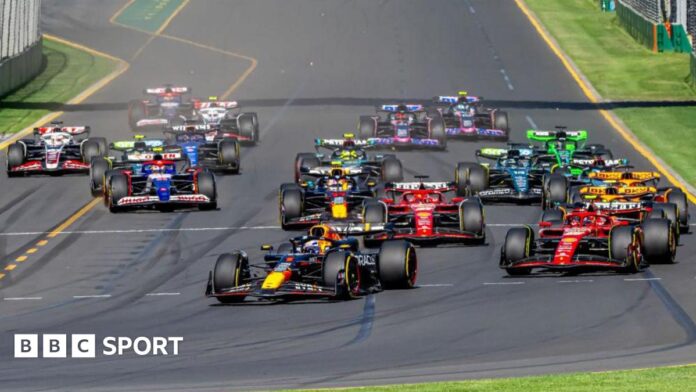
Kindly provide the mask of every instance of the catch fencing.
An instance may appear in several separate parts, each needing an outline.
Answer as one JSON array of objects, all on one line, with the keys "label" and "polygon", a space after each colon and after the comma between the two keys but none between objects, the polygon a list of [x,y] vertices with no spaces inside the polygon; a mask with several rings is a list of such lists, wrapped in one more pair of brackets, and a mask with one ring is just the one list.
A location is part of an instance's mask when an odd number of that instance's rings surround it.
[{"label": "catch fencing", "polygon": [[0,97],[17,88],[33,78],[40,72],[43,64],[40,24],[41,0],[0,0]]}]

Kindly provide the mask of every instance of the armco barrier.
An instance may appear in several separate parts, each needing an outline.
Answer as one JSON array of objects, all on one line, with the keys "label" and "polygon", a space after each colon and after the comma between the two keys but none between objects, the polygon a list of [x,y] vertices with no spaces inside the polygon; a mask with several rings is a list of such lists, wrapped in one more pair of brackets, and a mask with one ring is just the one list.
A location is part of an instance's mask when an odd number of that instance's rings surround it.
[{"label": "armco barrier", "polygon": [[616,11],[619,23],[625,30],[639,42],[654,51],[658,51],[657,40],[657,25],[654,23],[649,21],[626,5],[625,6],[620,0],[616,5]]},{"label": "armco barrier", "polygon": [[12,57],[7,58],[0,63],[0,98],[15,89],[19,87],[33,78],[41,72],[43,65],[42,41],[39,40],[24,51]]}]

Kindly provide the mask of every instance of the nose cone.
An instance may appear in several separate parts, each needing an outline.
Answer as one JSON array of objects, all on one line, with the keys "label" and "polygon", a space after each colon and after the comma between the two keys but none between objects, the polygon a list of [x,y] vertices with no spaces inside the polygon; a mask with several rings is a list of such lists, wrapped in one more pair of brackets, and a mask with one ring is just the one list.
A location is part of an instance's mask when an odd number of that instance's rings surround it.
[{"label": "nose cone", "polygon": [[286,277],[284,273],[280,272],[274,272],[269,273],[265,279],[262,285],[262,290],[275,290],[279,288],[285,281]]}]

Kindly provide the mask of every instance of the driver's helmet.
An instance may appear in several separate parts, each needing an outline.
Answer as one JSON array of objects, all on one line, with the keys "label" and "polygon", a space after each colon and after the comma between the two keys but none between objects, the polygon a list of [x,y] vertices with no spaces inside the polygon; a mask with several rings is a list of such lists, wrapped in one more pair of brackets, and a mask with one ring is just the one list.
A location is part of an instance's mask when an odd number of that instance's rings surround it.
[{"label": "driver's helmet", "polygon": [[328,232],[328,230],[325,226],[321,225],[316,225],[318,226],[313,226],[309,231],[309,235],[313,237],[317,237],[321,238],[326,236]]},{"label": "driver's helmet", "polygon": [[150,164],[150,172],[153,173],[162,173],[166,170],[165,169],[163,165],[152,164],[151,166]]},{"label": "driver's helmet", "polygon": [[345,139],[343,142],[343,148],[346,149],[350,149],[355,148],[356,145],[354,140],[350,139]]},{"label": "driver's helmet", "polygon": [[583,218],[583,226],[588,226],[592,225],[594,221],[594,217],[592,216],[585,216],[587,217]]},{"label": "driver's helmet", "polygon": [[517,165],[520,167],[525,167],[523,168],[529,167],[531,162],[530,161],[528,158],[519,158],[517,161]]},{"label": "driver's helmet", "polygon": [[147,149],[147,145],[145,141],[139,140],[138,140],[134,142],[134,150],[138,152],[143,152]]},{"label": "driver's helmet", "polygon": [[606,225],[609,223],[609,219],[607,217],[600,215],[598,216],[596,221],[597,225],[602,226]]},{"label": "driver's helmet", "polygon": [[399,105],[396,110],[394,114],[394,118],[397,120],[404,120],[408,119],[408,110],[407,106],[403,105]]},{"label": "driver's helmet", "polygon": [[320,255],[325,253],[331,246],[331,243],[332,242],[320,239],[316,239],[314,240],[310,240],[304,243],[303,248],[304,253],[316,254]]},{"label": "driver's helmet", "polygon": [[577,227],[581,226],[581,218],[578,216],[573,216],[569,218],[569,220],[568,224],[572,227]]}]

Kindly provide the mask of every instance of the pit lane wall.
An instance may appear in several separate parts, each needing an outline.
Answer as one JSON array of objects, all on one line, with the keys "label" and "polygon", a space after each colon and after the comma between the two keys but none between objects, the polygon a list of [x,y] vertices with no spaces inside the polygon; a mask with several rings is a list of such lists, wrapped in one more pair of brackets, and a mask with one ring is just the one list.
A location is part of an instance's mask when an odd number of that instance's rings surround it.
[{"label": "pit lane wall", "polygon": [[42,70],[43,62],[41,34],[39,23],[40,17],[41,0],[0,0],[0,97],[1,97],[21,86],[36,76]]}]

